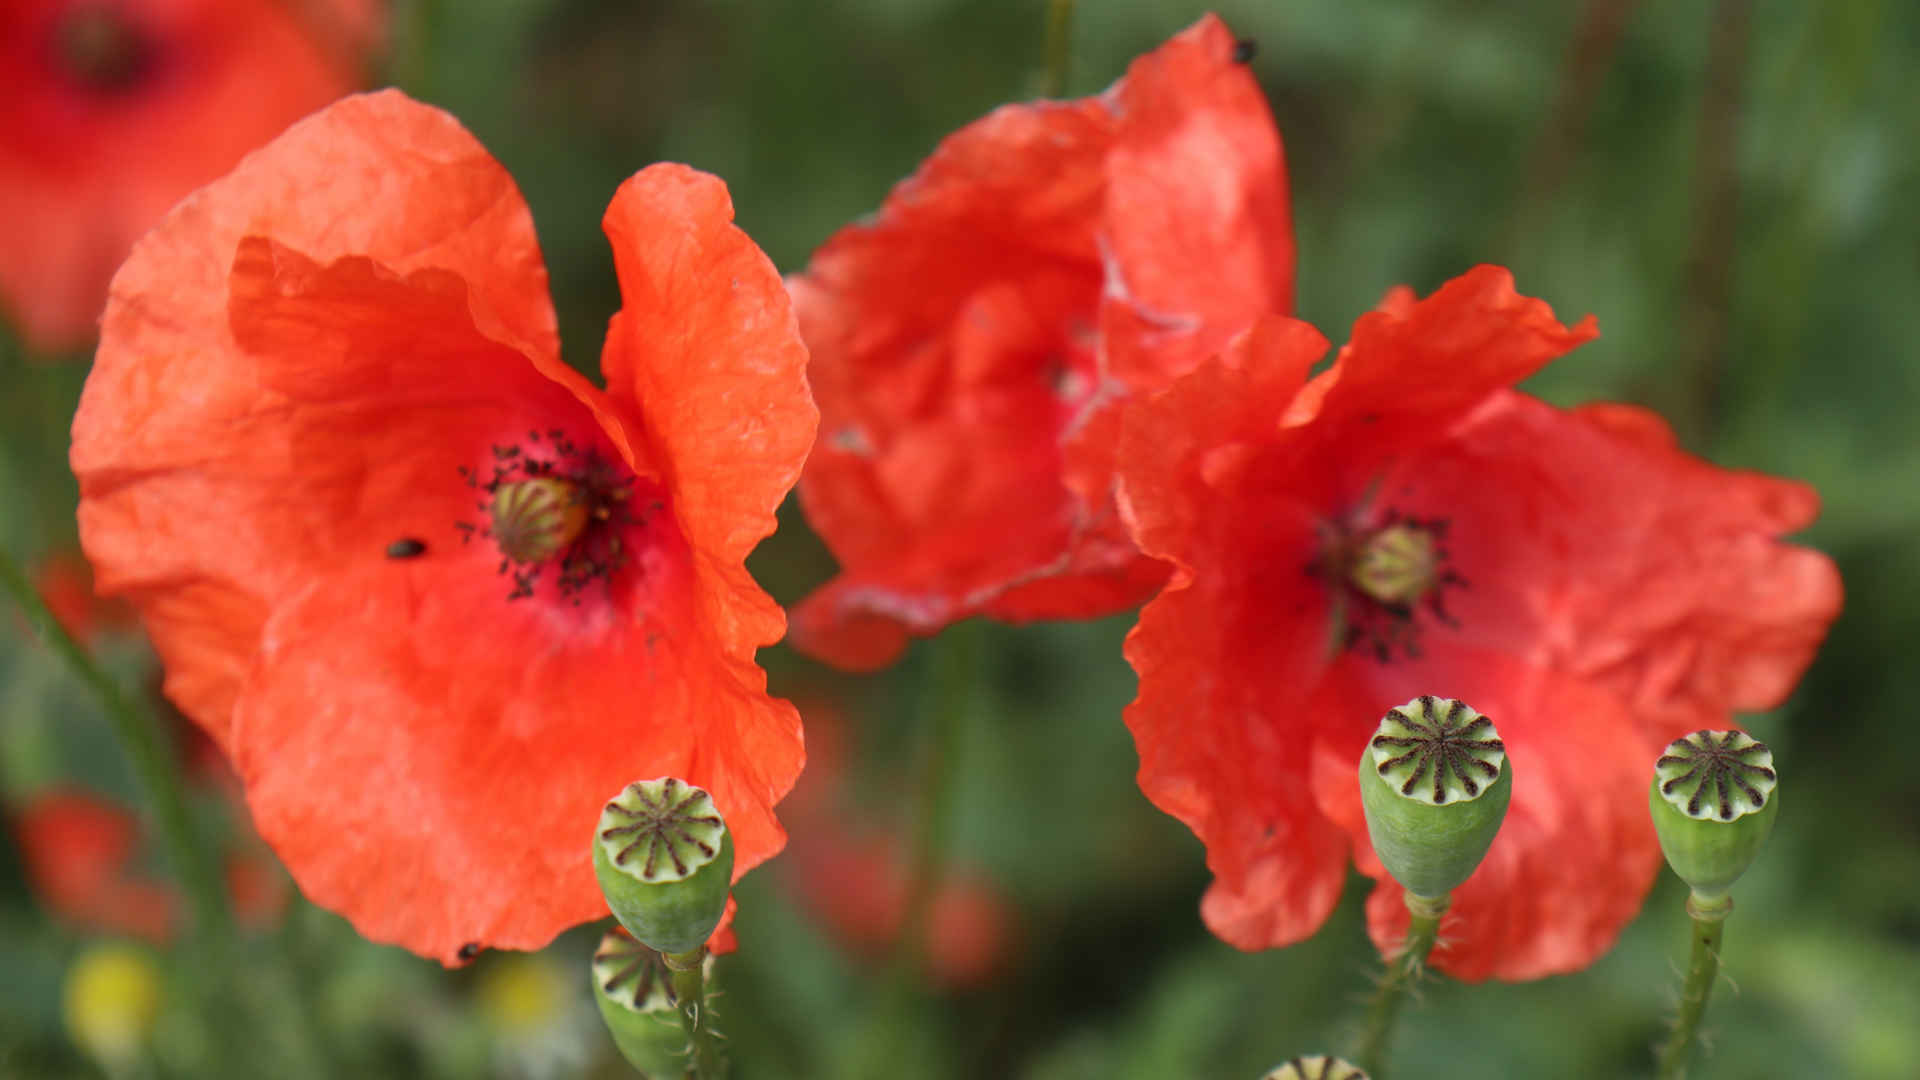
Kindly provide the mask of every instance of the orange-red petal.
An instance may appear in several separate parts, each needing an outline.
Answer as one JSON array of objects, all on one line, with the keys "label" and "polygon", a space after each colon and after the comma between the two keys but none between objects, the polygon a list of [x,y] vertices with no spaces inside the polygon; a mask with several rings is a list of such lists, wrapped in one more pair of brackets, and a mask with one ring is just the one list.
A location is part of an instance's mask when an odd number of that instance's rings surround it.
[{"label": "orange-red petal", "polygon": [[745,572],[744,557],[776,527],[774,512],[797,479],[812,445],[818,418],[805,377],[808,359],[785,287],[770,260],[733,222],[730,196],[720,179],[683,166],[663,163],[643,170],[621,186],[604,217],[622,288],[623,309],[612,321],[603,358],[609,396],[632,411],[674,497],[676,516],[694,553],[700,609],[743,680],[763,689],[765,676],[753,663],[753,649],[779,641],[786,627],[783,613]]},{"label": "orange-red petal", "polygon": [[[229,285],[243,238],[258,234],[314,263],[350,256],[371,260],[390,277],[437,270],[441,309],[451,309],[455,276],[467,291],[464,335],[491,332],[482,355],[510,346],[530,353],[548,370],[559,367],[557,332],[530,215],[507,173],[448,115],[389,92],[348,99],[300,124],[182,205],[141,242],[116,278],[99,351],[75,419],[71,461],[81,485],[80,527],[102,591],[131,594],[168,669],[168,694],[220,739],[273,592],[302,573],[266,545],[245,546],[228,529],[252,527],[206,513],[209,481],[198,468],[216,458],[221,440],[246,441],[258,451],[225,467],[260,470],[253,488],[270,499],[278,470],[326,465],[326,459],[298,462],[287,445],[251,440],[289,438],[273,430],[286,391],[263,388],[259,362],[236,341],[229,314]],[[310,547],[297,528],[270,539]]]}]

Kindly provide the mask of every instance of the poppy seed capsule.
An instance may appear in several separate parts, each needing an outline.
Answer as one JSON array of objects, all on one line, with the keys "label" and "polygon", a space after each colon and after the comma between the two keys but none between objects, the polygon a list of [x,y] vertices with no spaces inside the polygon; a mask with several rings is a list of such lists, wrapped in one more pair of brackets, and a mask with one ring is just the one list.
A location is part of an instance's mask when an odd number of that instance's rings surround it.
[{"label": "poppy seed capsule", "polygon": [[604,934],[591,960],[591,975],[597,1007],[624,1058],[645,1077],[677,1077],[685,1072],[687,1039],[680,1020],[671,974],[659,953],[636,941],[624,928],[616,927]]},{"label": "poppy seed capsule", "polygon": [[642,943],[662,953],[683,954],[701,947],[719,923],[729,891],[735,851],[723,820],[706,791],[671,777],[628,784],[601,812],[592,845],[594,866],[601,889],[615,917]]},{"label": "poppy seed capsule", "polygon": [[1370,533],[1359,545],[1349,572],[1350,583],[1359,591],[1385,605],[1407,607],[1421,600],[1440,580],[1443,570],[1444,555],[1431,528],[1411,523],[1400,523]]},{"label": "poppy seed capsule", "polygon": [[1657,761],[1649,796],[1651,813],[1663,853],[1676,874],[1688,884],[1697,899],[1719,907],[1731,885],[1746,871],[1764,844],[1777,814],[1777,776],[1769,747],[1741,732],[1702,730],[1672,742]]},{"label": "poppy seed capsule", "polygon": [[1471,875],[1484,857],[1500,827],[1511,796],[1512,770],[1493,722],[1461,702],[1427,695],[1387,712],[1360,757],[1359,780],[1370,841],[1387,870],[1410,894],[1430,900],[1442,899]]},{"label": "poppy seed capsule", "polygon": [[542,562],[562,552],[580,536],[587,524],[588,510],[585,497],[578,485],[553,477],[538,477],[502,484],[494,491],[489,507],[491,533],[502,553],[515,562],[526,564]]},{"label": "poppy seed capsule", "polygon": [[1275,1068],[1266,1075],[1262,1080],[1369,1080],[1367,1072],[1342,1059],[1323,1055],[1308,1055],[1295,1058]]}]

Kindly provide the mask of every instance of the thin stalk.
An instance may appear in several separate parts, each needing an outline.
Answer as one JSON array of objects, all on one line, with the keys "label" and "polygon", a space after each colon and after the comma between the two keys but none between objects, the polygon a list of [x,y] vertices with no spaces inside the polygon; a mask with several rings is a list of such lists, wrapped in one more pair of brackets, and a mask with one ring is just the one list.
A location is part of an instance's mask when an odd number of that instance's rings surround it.
[{"label": "thin stalk", "polygon": [[163,736],[150,711],[139,707],[55,619],[17,563],[5,552],[0,550],[0,582],[20,608],[32,629],[96,695],[114,728],[117,737],[145,791],[162,848],[190,903],[196,936],[225,945],[234,939],[234,924],[220,878],[190,819],[181,768],[173,746]]},{"label": "thin stalk", "polygon": [[1751,0],[1719,0],[1712,11],[1708,64],[1697,138],[1693,184],[1693,231],[1684,272],[1684,315],[1678,336],[1683,350],[1680,369],[1691,372],[1683,418],[1700,447],[1710,447],[1724,417],[1726,356],[1732,329],[1733,281],[1740,237],[1738,207],[1740,190],[1737,163],[1752,10]]},{"label": "thin stalk", "polygon": [[1045,38],[1046,58],[1044,95],[1052,99],[1065,96],[1070,70],[1071,50],[1071,32],[1075,0],[1049,0]]},{"label": "thin stalk", "polygon": [[945,869],[950,844],[954,770],[956,766],[966,719],[971,709],[973,687],[977,676],[977,628],[963,625],[950,628],[937,649],[930,678],[932,728],[919,791],[913,855],[901,935],[893,956],[897,975],[911,978],[922,964],[932,905]]},{"label": "thin stalk", "polygon": [[1436,943],[1441,920],[1450,903],[1448,896],[1431,899],[1405,893],[1405,901],[1411,915],[1407,936],[1388,967],[1371,1000],[1353,1061],[1377,1080],[1385,1075],[1386,1056],[1396,1018],[1408,991],[1424,970],[1425,962]]},{"label": "thin stalk", "polygon": [[704,972],[707,949],[703,946],[686,953],[661,955],[671,973],[676,1005],[691,1048],[689,1080],[722,1080],[726,1072],[726,1061],[719,1051],[717,1034],[706,1004]]},{"label": "thin stalk", "polygon": [[964,623],[949,627],[935,643],[924,695],[930,724],[917,793],[915,828],[904,915],[889,961],[881,1006],[873,1011],[852,1075],[880,1077],[898,1076],[897,1040],[903,1033],[916,998],[913,990],[923,967],[932,907],[948,858],[954,773],[978,678],[978,627]]},{"label": "thin stalk", "polygon": [[1674,1030],[1657,1054],[1656,1073],[1658,1080],[1681,1080],[1685,1075],[1702,1016],[1716,980],[1724,922],[1733,907],[1729,897],[1718,903],[1701,904],[1691,895],[1687,902],[1687,910],[1691,918],[1691,956]]}]

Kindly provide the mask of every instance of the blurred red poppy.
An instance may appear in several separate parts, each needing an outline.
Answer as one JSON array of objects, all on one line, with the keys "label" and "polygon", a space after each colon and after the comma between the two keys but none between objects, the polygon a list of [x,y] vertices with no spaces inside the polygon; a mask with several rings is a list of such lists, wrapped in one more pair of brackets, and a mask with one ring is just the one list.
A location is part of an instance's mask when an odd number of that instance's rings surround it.
[{"label": "blurred red poppy", "polygon": [[1307,379],[1326,342],[1304,323],[1274,318],[1131,414],[1121,451],[1120,501],[1142,549],[1174,562],[1173,580],[1145,609],[1125,648],[1141,686],[1126,716],[1140,750],[1142,790],[1202,837],[1215,878],[1202,912],[1217,935],[1242,949],[1285,945],[1313,933],[1336,901],[1349,853],[1379,883],[1369,904],[1370,931],[1384,950],[1401,936],[1407,913],[1369,846],[1353,775],[1365,739],[1386,709],[1426,692],[1465,700],[1496,721],[1516,772],[1510,811],[1485,863],[1455,894],[1434,963],[1460,977],[1522,979],[1581,968],[1606,949],[1643,900],[1660,860],[1644,801],[1649,765],[1667,739],[1701,727],[1728,727],[1730,710],[1770,708],[1790,691],[1840,607],[1841,583],[1825,556],[1775,540],[1814,519],[1818,497],[1803,484],[1718,468],[1683,453],[1658,417],[1630,406],[1600,405],[1563,412],[1508,387],[1594,334],[1592,321],[1563,328],[1541,302],[1516,295],[1505,270],[1481,266],[1417,304],[1403,291],[1360,321],[1332,369]]},{"label": "blurred red poppy", "polygon": [[98,597],[94,590],[92,568],[77,550],[60,551],[42,561],[34,567],[34,585],[42,601],[67,634],[84,646],[91,645],[99,634],[137,627],[137,619],[131,607],[123,600]]},{"label": "blurred red poppy", "polygon": [[738,875],[784,842],[772,810],[803,761],[798,714],[768,694],[753,652],[781,637],[785,619],[742,565],[797,475],[817,422],[804,380],[805,353],[778,273],[732,220],[722,182],[683,166],[653,165],[621,186],[605,216],[624,299],[603,349],[604,392],[564,365],[530,212],[505,171],[448,115],[388,92],[345,100],[302,123],[181,206],[139,246],[113,283],[100,351],[75,421],[72,461],[81,483],[81,534],[103,590],[132,598],[167,669],[166,693],[218,741],[241,773],[257,826],[313,901],[346,915],[366,936],[454,962],[482,947],[538,948],[567,926],[605,914],[585,840],[605,798],[633,779],[672,773],[711,791],[733,830]]},{"label": "blurred red poppy", "polygon": [[1136,553],[1110,498],[1120,403],[1201,361],[1263,313],[1291,311],[1294,253],[1281,146],[1264,98],[1228,28],[1211,15],[1132,65],[1124,78],[1099,97],[1006,106],[949,136],[915,174],[894,189],[873,219],[842,229],[791,282],[823,416],[821,440],[800,483],[803,508],[843,570],[794,612],[794,645],[842,668],[874,669],[896,658],[907,640],[976,614],[1008,620],[1105,615],[1142,602],[1165,577],[1165,567]]},{"label": "blurred red poppy", "polygon": [[[169,939],[180,927],[181,901],[172,886],[140,869],[142,846],[138,824],[133,813],[78,789],[43,792],[10,816],[28,880],[37,896],[53,913],[84,930],[122,934],[158,943]],[[224,860],[224,874],[236,915],[245,923],[263,925],[277,918],[290,898],[284,874],[244,829],[241,842]]]},{"label": "blurred red poppy", "polygon": [[[796,884],[801,904],[846,947],[871,957],[884,954],[900,938],[908,907],[909,878],[907,853],[890,837],[881,834],[862,840],[843,830],[830,835],[816,833],[796,842],[788,870]],[[943,877],[930,899],[925,940],[927,973],[939,984],[957,990],[985,985],[1003,971],[1011,949],[1011,914],[1002,893],[976,871],[952,870]],[[833,827],[818,821],[795,825],[796,829]]]},{"label": "blurred red poppy", "polygon": [[0,158],[0,309],[32,348],[71,349],[93,340],[112,274],[137,239],[182,197],[231,168],[243,154],[277,135],[290,123],[365,83],[386,5],[378,0],[13,0],[0,9]]},{"label": "blurred red poppy", "polygon": [[[876,822],[872,810],[856,807],[844,769],[849,756],[844,716],[829,704],[804,705],[808,739],[808,768],[783,808],[793,839],[782,866],[802,906],[843,946],[871,958],[896,945],[906,920],[910,887],[909,852],[902,845],[891,817]],[[983,986],[1005,971],[1016,937],[1015,914],[1003,891],[985,873],[963,866],[947,867],[929,902],[924,944],[927,972],[935,982],[955,990]]]}]

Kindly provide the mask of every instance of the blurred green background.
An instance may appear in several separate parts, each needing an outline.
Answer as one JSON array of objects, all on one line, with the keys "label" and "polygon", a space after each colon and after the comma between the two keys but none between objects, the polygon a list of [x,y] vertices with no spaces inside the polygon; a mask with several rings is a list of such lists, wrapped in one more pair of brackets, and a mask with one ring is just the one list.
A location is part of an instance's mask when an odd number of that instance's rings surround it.
[{"label": "blurred green background", "polygon": [[[1707,1016],[1713,1046],[1697,1077],[1920,1077],[1920,726],[1912,723],[1911,643],[1920,637],[1920,427],[1920,211],[1920,5],[1873,1],[1680,3],[1289,0],[1219,4],[1231,27],[1260,46],[1254,63],[1287,143],[1300,252],[1300,313],[1335,339],[1394,282],[1425,291],[1479,261],[1501,262],[1565,319],[1596,313],[1603,335],[1530,385],[1552,401],[1634,400],[1670,415],[1689,448],[1720,463],[1806,479],[1824,493],[1824,516],[1804,539],[1838,559],[1850,592],[1845,614],[1790,705],[1746,720],[1783,763],[1787,803],[1768,854],[1739,889],[1719,990]],[[850,950],[801,899],[800,872],[778,858],[741,884],[740,953],[721,962],[728,1043],[740,1077],[1251,1078],[1293,1054],[1340,1047],[1377,966],[1359,920],[1360,878],[1319,937],[1293,949],[1242,955],[1210,938],[1196,915],[1206,876],[1200,844],[1143,800],[1120,711],[1133,690],[1119,647],[1129,616],[1092,624],[963,628],[982,663],[953,798],[954,856],[990,885],[1009,921],[986,975],[961,988],[891,982],[872,953]],[[655,159],[687,161],[729,181],[742,226],[788,271],[839,226],[868,211],[949,131],[1040,86],[1045,5],[1037,0],[819,0],[811,3],[441,0],[398,6],[392,70],[405,89],[458,115],[516,176],[539,222],[571,362],[591,371],[618,292],[598,219],[618,181]],[[252,933],[233,973],[207,972],[187,949],[155,952],[163,993],[154,1059],[130,1076],[290,1075],[304,1041],[322,1048],[321,1075],[420,1077],[622,1075],[585,991],[593,930],[575,931],[535,958],[495,954],[460,972],[358,940],[343,922],[296,900],[282,920]],[[1686,933],[1677,884],[1664,875],[1642,915],[1589,971],[1524,985],[1429,983],[1396,1040],[1401,1072],[1431,1077],[1644,1075],[1678,985]],[[12,615],[0,616],[0,778],[9,810],[66,784],[136,807],[139,793],[97,705]],[[844,719],[840,805],[859,809],[871,834],[908,836],[928,722],[923,679],[938,641],[878,677],[841,677],[779,648],[764,654],[777,690]],[[33,361],[9,344],[0,381],[0,544],[29,565],[74,545],[74,483],[65,468],[66,431],[86,366]],[[100,1076],[61,1027],[62,976],[95,936],[46,910],[11,839],[0,850],[0,1077]],[[1081,2],[1072,35],[1071,93],[1095,92],[1206,8],[1172,0]],[[780,601],[796,602],[833,567],[792,507],[752,565]],[[151,686],[153,664],[135,634],[103,641],[101,656],[131,686]],[[210,830],[233,827],[219,797],[199,805]]]}]

